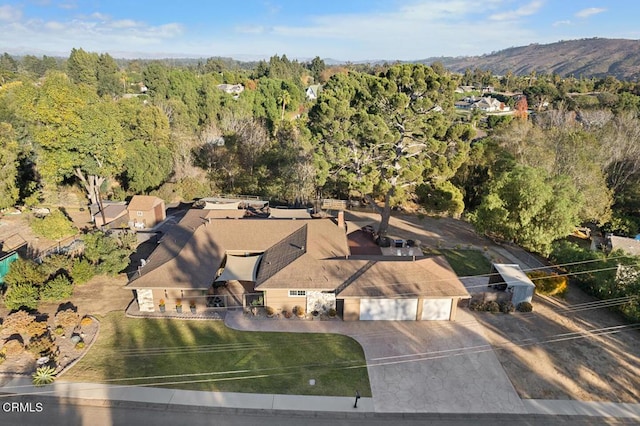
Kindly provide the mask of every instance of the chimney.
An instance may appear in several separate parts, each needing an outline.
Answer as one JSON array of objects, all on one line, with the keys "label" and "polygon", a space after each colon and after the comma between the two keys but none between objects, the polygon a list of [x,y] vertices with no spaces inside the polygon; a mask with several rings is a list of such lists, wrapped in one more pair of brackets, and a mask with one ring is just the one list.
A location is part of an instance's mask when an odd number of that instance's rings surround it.
[{"label": "chimney", "polygon": [[338,227],[345,229],[344,211],[342,211],[342,210],[338,212],[337,221],[337,223]]}]

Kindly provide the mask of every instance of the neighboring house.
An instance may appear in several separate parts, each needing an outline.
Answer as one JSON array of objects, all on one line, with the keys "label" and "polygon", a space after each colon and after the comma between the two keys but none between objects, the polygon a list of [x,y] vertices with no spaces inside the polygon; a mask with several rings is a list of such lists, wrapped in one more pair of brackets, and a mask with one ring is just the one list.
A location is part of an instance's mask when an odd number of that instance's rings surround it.
[{"label": "neighboring house", "polygon": [[317,99],[322,89],[322,87],[319,83],[314,85],[310,85],[306,90],[306,98],[309,100],[313,100]]},{"label": "neighboring house", "polygon": [[244,91],[244,86],[241,84],[220,84],[216,86],[218,89],[223,91],[228,94],[238,95]]},{"label": "neighboring house", "polygon": [[139,229],[151,228],[162,221],[166,218],[165,205],[164,201],[158,197],[152,196],[137,195],[133,196],[127,207],[130,228]]},{"label": "neighboring house", "polygon": [[127,223],[128,214],[127,205],[125,202],[118,202],[114,203],[108,202],[103,202],[104,218],[102,213],[97,205],[91,209],[92,217],[97,228],[103,227],[101,226],[112,224],[122,218],[122,222],[126,227]]},{"label": "neighboring house", "polygon": [[160,240],[157,247],[126,286],[134,291],[141,312],[157,311],[160,299],[164,299],[169,309],[174,309],[179,299],[184,306],[195,305],[199,310],[209,306],[249,306],[248,300],[259,300],[279,311],[290,311],[296,306],[304,307],[307,312],[335,309],[346,320],[454,320],[459,299],[469,299],[469,294],[443,257],[350,256],[344,220],[340,216],[337,223],[330,219],[270,219],[260,218],[220,219],[223,210],[207,210],[193,209]]},{"label": "neighboring house", "polygon": [[629,254],[636,256],[640,256],[640,240],[636,239],[618,236],[612,235],[607,235],[606,238],[607,249],[610,251],[621,250]]},{"label": "neighboring house", "polygon": [[485,112],[505,112],[511,109],[503,103],[494,98],[490,97],[483,97],[478,100],[471,105],[471,109],[479,109]]}]

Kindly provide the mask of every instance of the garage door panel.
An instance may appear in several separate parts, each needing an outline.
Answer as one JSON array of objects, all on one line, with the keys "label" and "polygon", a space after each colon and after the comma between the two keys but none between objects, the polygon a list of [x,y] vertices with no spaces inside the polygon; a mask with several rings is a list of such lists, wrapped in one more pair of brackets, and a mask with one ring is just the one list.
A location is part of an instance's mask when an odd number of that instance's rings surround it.
[{"label": "garage door panel", "polygon": [[451,313],[452,299],[424,299],[423,301],[422,320],[449,320]]},{"label": "garage door panel", "polygon": [[418,299],[361,299],[360,304],[360,320],[415,320],[417,315]]}]

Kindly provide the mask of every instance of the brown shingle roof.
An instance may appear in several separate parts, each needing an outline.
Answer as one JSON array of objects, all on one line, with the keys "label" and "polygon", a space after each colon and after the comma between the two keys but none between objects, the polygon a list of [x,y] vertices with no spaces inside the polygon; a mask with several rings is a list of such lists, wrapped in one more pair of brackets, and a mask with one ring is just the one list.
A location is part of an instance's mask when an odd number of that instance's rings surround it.
[{"label": "brown shingle roof", "polygon": [[164,202],[163,200],[154,196],[138,195],[133,196],[128,205],[128,211],[148,211],[152,210],[157,205]]}]

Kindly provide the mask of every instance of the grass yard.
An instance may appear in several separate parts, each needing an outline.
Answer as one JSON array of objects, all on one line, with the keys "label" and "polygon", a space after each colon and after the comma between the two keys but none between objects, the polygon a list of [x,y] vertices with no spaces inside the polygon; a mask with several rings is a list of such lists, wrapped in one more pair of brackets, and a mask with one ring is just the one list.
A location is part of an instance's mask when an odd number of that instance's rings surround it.
[{"label": "grass yard", "polygon": [[[83,359],[63,376],[66,380],[133,385],[149,385],[182,389],[230,392],[314,395],[351,396],[357,388],[363,396],[371,396],[370,388],[363,350],[355,340],[345,336],[333,334],[245,332],[229,329],[220,321],[187,321],[164,319],[138,319],[126,318],[120,313],[112,313],[100,318],[100,334],[98,340]],[[315,379],[315,386],[309,386],[309,379]]]},{"label": "grass yard", "polygon": [[437,250],[431,250],[430,253],[443,255],[449,263],[458,276],[462,277],[465,276],[489,274],[491,270],[491,263],[480,251],[474,250],[454,250],[441,249]]}]

